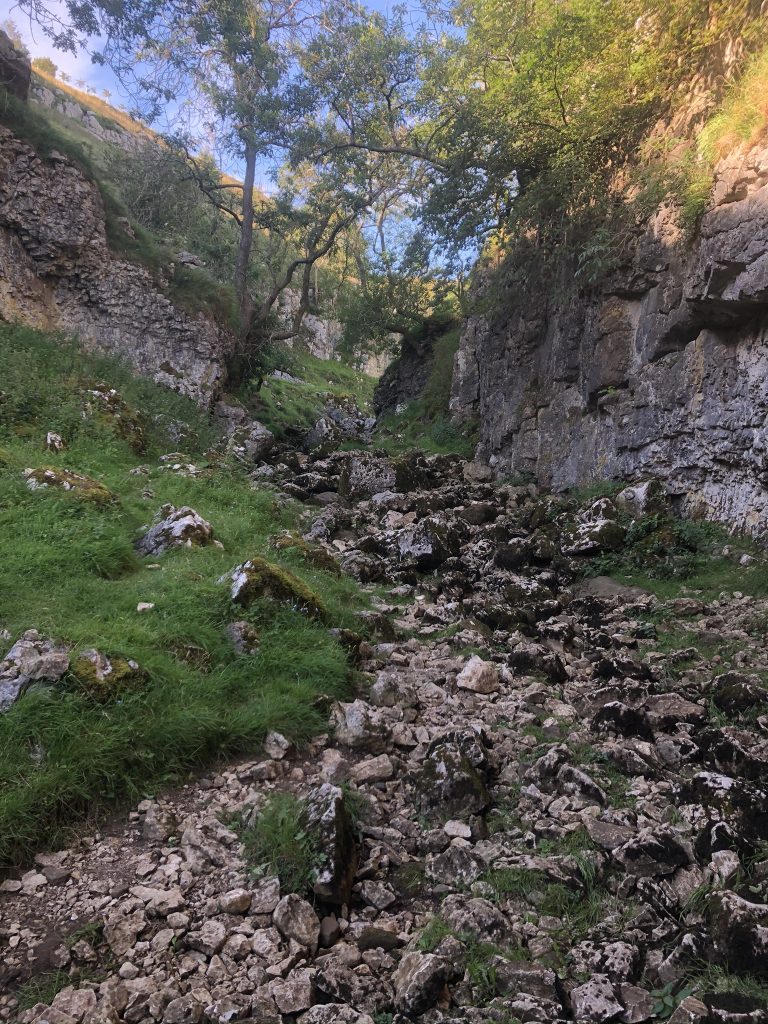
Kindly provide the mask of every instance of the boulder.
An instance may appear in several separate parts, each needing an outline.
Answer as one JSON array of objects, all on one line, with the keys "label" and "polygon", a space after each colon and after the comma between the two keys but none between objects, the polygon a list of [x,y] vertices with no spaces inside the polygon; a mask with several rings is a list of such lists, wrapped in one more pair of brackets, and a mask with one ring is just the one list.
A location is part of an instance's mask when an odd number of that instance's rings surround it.
[{"label": "boulder", "polygon": [[343,789],[328,783],[324,783],[308,793],[305,802],[307,824],[318,843],[318,847],[322,855],[322,864],[316,871],[312,889],[324,902],[339,906],[349,903],[358,862],[357,845],[354,827]]},{"label": "boulder", "polygon": [[437,739],[430,744],[423,764],[411,777],[411,783],[415,791],[415,801],[421,812],[428,816],[450,817],[465,819],[472,815],[483,813],[490,805],[490,796],[488,788],[491,772],[489,755],[480,737],[474,732],[452,733]]},{"label": "boulder", "polygon": [[634,519],[660,512],[664,510],[665,501],[664,490],[659,480],[653,479],[626,487],[617,494],[614,500],[616,505]]},{"label": "boulder", "polygon": [[286,979],[278,978],[269,984],[269,992],[281,1014],[295,1014],[308,1009],[312,1006],[314,993],[314,972],[308,969],[292,970]]},{"label": "boulder", "polygon": [[260,462],[268,457],[274,446],[274,435],[266,426],[255,420],[241,426],[237,426],[231,433],[227,443],[227,453],[241,462],[251,464]]},{"label": "boulder", "polygon": [[147,438],[143,417],[125,401],[116,390],[103,383],[99,383],[85,392],[86,401],[84,411],[84,416],[95,420],[102,425],[110,429],[119,437],[126,442],[136,454],[143,455],[147,449]]},{"label": "boulder", "polygon": [[106,504],[114,501],[115,497],[105,485],[83,474],[64,469],[47,466],[43,466],[36,468],[29,468],[24,470],[27,487],[31,490],[54,488],[69,492],[83,500],[92,502],[96,504]]},{"label": "boulder", "polygon": [[136,661],[119,656],[109,656],[95,649],[90,649],[84,651],[72,660],[72,675],[76,687],[95,700],[102,702],[111,700],[125,690],[139,686],[147,681],[147,674]]},{"label": "boulder", "polygon": [[452,932],[458,935],[468,935],[481,942],[498,943],[508,935],[508,924],[504,916],[489,900],[479,897],[473,898],[458,894],[445,897],[440,908],[441,916]]},{"label": "boulder", "polygon": [[485,661],[476,655],[472,655],[462,669],[457,678],[457,688],[485,695],[493,693],[500,689],[500,682],[499,671],[496,665]]},{"label": "boulder", "polygon": [[204,519],[192,508],[185,506],[178,508],[166,503],[159,511],[154,525],[137,541],[135,546],[138,553],[143,556],[158,556],[173,548],[180,547],[201,547],[213,543],[214,533],[211,524]]},{"label": "boulder", "polygon": [[713,938],[718,955],[728,966],[730,970],[742,973],[750,973],[768,980],[768,905],[752,903],[731,890],[713,894],[710,901]]},{"label": "boulder", "polygon": [[35,630],[28,630],[11,648],[0,663],[0,712],[7,711],[30,685],[35,683],[52,684],[59,682],[69,669],[70,660],[67,649],[51,640],[43,637]]},{"label": "boulder", "polygon": [[260,557],[255,557],[240,564],[219,580],[220,583],[229,582],[231,599],[234,603],[247,608],[257,599],[264,598],[280,602],[302,611],[313,618],[324,619],[327,613],[321,598],[305,583],[291,572]]},{"label": "boulder", "polygon": [[613,851],[613,855],[624,867],[628,873],[641,877],[663,876],[672,874],[680,867],[690,864],[693,859],[691,846],[669,825],[643,829],[622,846]]},{"label": "boulder", "polygon": [[414,560],[421,571],[431,571],[440,567],[449,557],[457,555],[459,551],[459,539],[455,532],[444,523],[433,516],[401,531],[397,538],[397,548],[400,558]]},{"label": "boulder", "polygon": [[607,975],[596,974],[585,983],[571,990],[571,999],[575,1020],[583,1024],[614,1021],[620,1019],[624,1011],[624,1007],[617,997],[613,985]]},{"label": "boulder", "polygon": [[448,964],[440,957],[430,953],[410,952],[403,956],[394,975],[395,997],[395,1006],[400,1012],[409,1016],[415,1016],[425,1012],[435,1005],[447,982],[449,975]]},{"label": "boulder", "polygon": [[391,730],[383,712],[358,698],[353,703],[336,703],[331,711],[330,725],[337,742],[344,746],[374,754],[384,753],[391,746]]},{"label": "boulder", "polygon": [[340,476],[339,491],[341,495],[352,499],[367,498],[379,493],[396,489],[396,469],[390,460],[384,457],[366,453],[354,452],[349,453],[343,464]]},{"label": "boulder", "polygon": [[0,85],[19,100],[26,101],[28,96],[31,78],[31,68],[29,59],[21,50],[17,49],[12,41],[4,31],[0,30]]},{"label": "boulder", "polygon": [[296,942],[313,953],[317,951],[320,934],[320,920],[311,905],[296,894],[288,894],[281,899],[274,911],[273,918],[274,925],[285,938]]},{"label": "boulder", "polygon": [[594,502],[585,510],[577,515],[575,523],[564,526],[561,539],[561,548],[564,554],[573,555],[589,555],[607,551],[614,551],[620,549],[624,542],[626,531],[618,520],[618,511],[611,499],[601,498]]}]

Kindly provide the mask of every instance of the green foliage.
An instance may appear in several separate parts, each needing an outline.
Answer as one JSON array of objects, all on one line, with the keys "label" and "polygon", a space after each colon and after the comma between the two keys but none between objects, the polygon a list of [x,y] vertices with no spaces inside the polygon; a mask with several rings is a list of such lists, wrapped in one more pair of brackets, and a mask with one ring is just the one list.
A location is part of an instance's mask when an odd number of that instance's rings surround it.
[{"label": "green foliage", "polygon": [[667,1019],[687,996],[691,995],[696,990],[691,986],[680,988],[678,982],[670,982],[664,986],[654,990],[650,993],[654,1001],[653,1014],[660,1019]]},{"label": "green foliage", "polygon": [[308,824],[305,804],[290,793],[274,793],[253,822],[241,835],[247,859],[253,870],[259,875],[270,874],[278,875],[283,893],[310,893],[316,870],[322,866],[323,855],[317,838]]},{"label": "green foliage", "polygon": [[604,497],[614,497],[623,489],[627,486],[625,482],[609,480],[599,480],[568,491],[569,497],[582,504]]},{"label": "green foliage", "polygon": [[[246,611],[230,607],[227,588],[215,581],[244,559],[259,554],[281,563],[269,542],[275,533],[295,527],[299,508],[266,490],[254,490],[246,476],[205,456],[217,436],[204,413],[190,401],[137,377],[119,364],[80,353],[74,346],[31,330],[5,326],[0,331],[4,362],[3,398],[0,413],[0,557],[9,585],[0,592],[0,623],[15,638],[32,627],[71,646],[73,657],[93,646],[115,657],[137,661],[147,681],[124,689],[115,700],[94,699],[73,677],[54,687],[28,693],[0,718],[0,862],[22,857],[45,843],[65,840],[63,833],[92,804],[137,797],[220,756],[257,750],[266,732],[274,728],[301,743],[326,724],[318,696],[347,694],[349,673],[345,652],[324,627],[301,612],[269,600],[258,600]],[[212,523],[223,546],[179,550],[163,556],[161,570],[149,570],[135,559],[131,544],[164,502],[191,506]],[[98,417],[83,418],[83,387],[97,379],[110,382],[130,405],[145,412],[149,475],[130,475],[140,462],[129,443]],[[114,503],[98,505],[52,489],[29,491],[21,470],[39,461],[47,429],[59,431],[68,446],[62,454],[46,453],[46,460],[97,479],[118,497]],[[355,610],[366,606],[354,582],[305,563],[288,561],[293,573],[324,600],[330,625],[358,627]],[[159,453],[178,449],[174,425],[184,424],[186,457],[201,467],[202,474],[191,479],[156,467]],[[228,622],[246,616],[262,640],[255,655],[236,655],[225,632]],[[136,614],[138,602],[155,603],[152,613]],[[185,658],[191,647],[205,656],[196,660]]]},{"label": "green foliage", "polygon": [[727,994],[755,1000],[761,1006],[768,1006],[768,985],[765,980],[748,974],[737,974],[720,965],[702,962],[687,978],[687,984],[697,993]]},{"label": "green foliage", "polygon": [[57,75],[58,69],[57,65],[48,57],[34,57],[31,62],[31,66],[36,70],[53,78]]},{"label": "green foliage", "polygon": [[[619,551],[590,559],[584,570],[590,575],[609,575],[621,581],[647,588],[661,598],[678,597],[682,587],[700,593],[705,597],[715,597],[724,591],[740,591],[757,596],[768,596],[768,586],[762,556],[747,537],[735,539],[720,524],[698,519],[678,519],[663,513],[656,513],[629,522],[625,543]],[[721,553],[726,544],[757,554],[755,566],[741,567],[736,560]]]},{"label": "green foliage", "polygon": [[[722,40],[740,36],[748,51],[763,41],[759,6],[749,0],[702,2],[698,0],[628,0],[572,0],[531,4],[521,0],[463,0],[456,8],[463,33],[441,60],[431,61],[428,79],[434,89],[442,89],[450,132],[437,133],[449,171],[438,178],[427,200],[425,219],[432,230],[457,251],[486,233],[494,240],[487,248],[489,266],[499,253],[512,253],[505,269],[506,283],[514,290],[525,289],[526,281],[542,279],[556,292],[594,284],[619,266],[639,224],[669,195],[681,197],[684,218],[692,224],[710,191],[704,157],[679,155],[687,148],[664,139],[668,152],[643,151],[643,141],[660,118],[669,118],[687,99],[685,83],[721,60]],[[725,117],[740,138],[759,130],[766,114],[760,72],[755,73],[749,99],[733,105]],[[717,123],[706,131],[701,141],[706,150],[709,135],[724,137]]]}]

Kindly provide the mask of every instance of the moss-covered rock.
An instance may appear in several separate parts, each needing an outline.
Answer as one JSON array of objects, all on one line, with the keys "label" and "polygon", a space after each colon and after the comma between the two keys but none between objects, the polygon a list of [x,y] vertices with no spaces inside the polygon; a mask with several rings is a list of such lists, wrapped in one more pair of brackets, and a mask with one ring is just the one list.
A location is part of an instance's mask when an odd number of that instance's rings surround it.
[{"label": "moss-covered rock", "polygon": [[47,488],[55,488],[70,492],[85,500],[101,504],[110,503],[117,500],[110,490],[103,484],[83,474],[50,466],[24,469],[27,486],[32,490]]},{"label": "moss-covered rock", "polygon": [[335,575],[341,575],[341,570],[336,560],[322,548],[308,543],[302,538],[286,532],[272,539],[271,544],[278,551],[293,551],[309,565],[314,568],[329,572]]},{"label": "moss-covered rock", "polygon": [[127,442],[134,452],[141,455],[147,451],[147,438],[144,422],[141,414],[127,403],[116,390],[103,383],[99,382],[85,392],[86,402],[84,410],[86,416],[112,430],[122,439]]},{"label": "moss-covered rock", "polygon": [[327,611],[321,598],[305,583],[291,572],[260,557],[254,557],[239,565],[222,579],[231,582],[230,593],[233,602],[246,608],[259,598],[265,598],[281,602],[301,610],[313,618],[326,619]]},{"label": "moss-covered rock", "polygon": [[147,673],[133,660],[118,656],[109,657],[95,648],[83,652],[74,659],[71,666],[71,674],[74,687],[100,703],[111,701],[127,690],[135,688],[147,682]]}]

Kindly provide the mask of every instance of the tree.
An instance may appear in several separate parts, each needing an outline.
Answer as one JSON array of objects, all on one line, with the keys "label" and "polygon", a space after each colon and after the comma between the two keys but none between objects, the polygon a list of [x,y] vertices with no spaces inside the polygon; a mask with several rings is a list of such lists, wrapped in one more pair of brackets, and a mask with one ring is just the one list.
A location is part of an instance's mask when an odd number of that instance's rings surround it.
[{"label": "tree", "polygon": [[58,67],[50,58],[42,56],[44,57],[35,57],[31,62],[31,66],[45,75],[54,78],[56,78],[58,71]]},{"label": "tree", "polygon": [[[238,242],[233,277],[239,312],[241,345],[262,335],[279,293],[301,276],[302,283],[315,262],[331,253],[340,236],[370,201],[374,188],[368,175],[358,175],[353,185],[327,167],[297,189],[295,176],[274,202],[265,205],[253,195],[257,165],[274,160],[294,144],[285,128],[298,122],[308,113],[310,93],[300,71],[299,56],[311,39],[325,30],[331,0],[190,0],[182,5],[169,0],[127,0],[118,7],[103,0],[68,0],[69,25],[47,23],[48,30],[62,47],[76,47],[83,34],[100,35],[105,42],[97,59],[109,64],[131,91],[145,119],[155,122],[170,103],[176,115],[173,144],[184,149],[192,176],[208,199],[238,226]],[[248,283],[255,231],[280,239],[294,250],[264,295],[253,295]],[[196,158],[206,138],[214,137],[219,151],[242,169],[242,183],[230,178],[213,180]],[[301,284],[301,304],[292,332],[297,330],[307,306],[307,289]],[[301,160],[294,148],[292,156],[294,170],[299,171]],[[37,0],[29,0],[29,4],[40,13]]]}]

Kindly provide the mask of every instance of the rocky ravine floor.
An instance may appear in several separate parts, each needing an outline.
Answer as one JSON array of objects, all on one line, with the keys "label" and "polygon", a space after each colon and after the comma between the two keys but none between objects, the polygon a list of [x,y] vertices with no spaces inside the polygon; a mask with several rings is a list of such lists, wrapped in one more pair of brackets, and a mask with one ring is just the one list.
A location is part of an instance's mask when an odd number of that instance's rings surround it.
[{"label": "rocky ravine floor", "polygon": [[[138,807],[68,849],[39,854],[32,869],[0,885],[0,1020],[30,1023],[296,1021],[302,1024],[558,1021],[765,1022],[768,969],[768,696],[767,603],[730,592],[707,604],[693,596],[666,602],[605,580],[578,583],[577,565],[620,541],[624,526],[613,502],[602,499],[566,514],[532,487],[492,486],[454,458],[413,458],[399,465],[374,454],[339,453],[323,460],[293,455],[257,470],[257,476],[319,506],[307,522],[306,540],[324,547],[346,571],[377,588],[378,611],[368,615],[373,641],[346,636],[362,680],[359,699],[331,707],[328,733],[300,752],[272,734],[261,758],[222,769]],[[253,820],[278,790],[303,798],[324,852],[312,894],[287,892],[277,877],[253,875],[232,822]],[[72,980],[51,1002],[20,1012],[13,994],[19,978],[59,969]],[[621,496],[626,515],[641,515],[652,495],[641,487]],[[680,650],[669,643],[678,630],[687,638]]]}]

